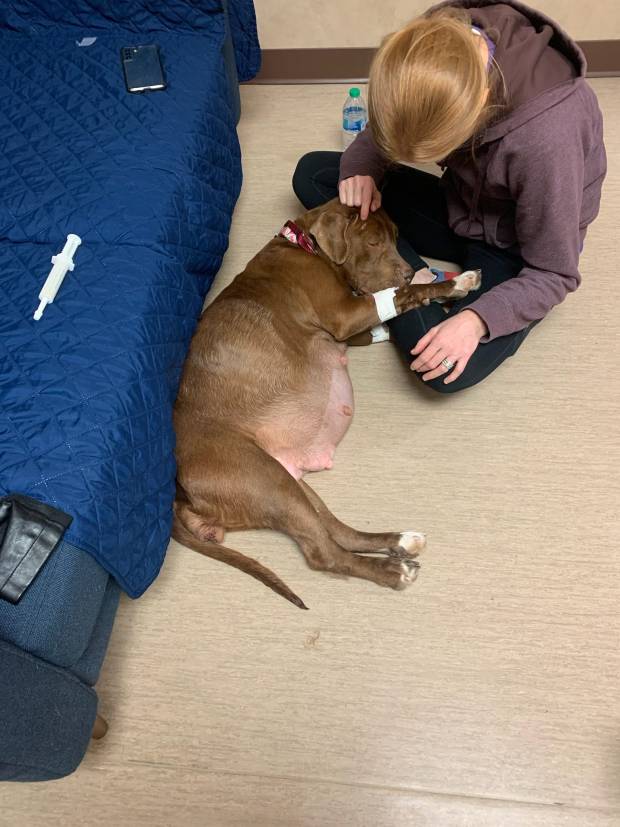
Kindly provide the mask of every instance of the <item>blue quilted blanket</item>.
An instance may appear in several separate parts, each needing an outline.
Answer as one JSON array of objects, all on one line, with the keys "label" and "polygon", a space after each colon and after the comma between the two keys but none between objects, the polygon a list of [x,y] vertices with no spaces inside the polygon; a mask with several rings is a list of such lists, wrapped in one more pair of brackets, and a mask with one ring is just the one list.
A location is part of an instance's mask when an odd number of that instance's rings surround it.
[{"label": "blue quilted blanket", "polygon": [[[141,595],[158,573],[169,540],[175,471],[171,413],[185,353],[206,293],[227,247],[230,219],[241,185],[240,156],[222,49],[230,24],[240,76],[247,78],[258,68],[259,55],[252,2],[233,0],[229,25],[220,0],[126,0],[122,4],[111,0],[16,0],[0,9],[0,476],[0,494],[18,491],[58,507],[75,518],[65,539],[93,554],[131,596]],[[161,50],[168,90],[136,96],[126,93],[120,63],[121,47],[156,42]],[[83,242],[75,257],[75,267],[39,322],[32,319],[41,287],[50,269],[50,257],[61,249],[68,233],[77,233]]]}]

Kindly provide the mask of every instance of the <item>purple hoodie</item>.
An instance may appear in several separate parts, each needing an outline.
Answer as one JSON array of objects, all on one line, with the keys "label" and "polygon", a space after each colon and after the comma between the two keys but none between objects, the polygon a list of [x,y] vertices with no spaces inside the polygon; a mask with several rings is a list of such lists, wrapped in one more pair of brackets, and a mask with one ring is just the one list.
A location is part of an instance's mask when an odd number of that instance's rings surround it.
[{"label": "purple hoodie", "polygon": [[[468,8],[473,22],[496,44],[494,58],[503,72],[508,92],[508,112],[484,131],[474,160],[470,149],[454,152],[441,163],[450,226],[456,234],[504,249],[517,245],[525,264],[519,275],[493,288],[469,306],[479,314],[490,330],[483,342],[517,331],[542,318],[580,284],[579,257],[588,226],[597,215],[606,167],[602,118],[596,96],[585,80],[586,64],[582,51],[551,19],[515,0],[497,3],[492,0],[450,0],[435,7],[450,6]],[[340,179],[356,175],[372,175],[379,186],[387,165],[367,128],[341,156]]]}]

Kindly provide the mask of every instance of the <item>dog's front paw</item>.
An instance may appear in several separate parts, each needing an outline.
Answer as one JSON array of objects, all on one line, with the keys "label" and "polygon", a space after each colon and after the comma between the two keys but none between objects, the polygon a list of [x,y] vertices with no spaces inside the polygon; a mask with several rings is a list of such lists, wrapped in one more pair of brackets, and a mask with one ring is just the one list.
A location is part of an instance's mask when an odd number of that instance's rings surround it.
[{"label": "dog's front paw", "polygon": [[453,288],[449,295],[452,298],[460,299],[465,297],[470,291],[479,289],[481,282],[481,270],[468,270],[455,277],[451,282]]}]

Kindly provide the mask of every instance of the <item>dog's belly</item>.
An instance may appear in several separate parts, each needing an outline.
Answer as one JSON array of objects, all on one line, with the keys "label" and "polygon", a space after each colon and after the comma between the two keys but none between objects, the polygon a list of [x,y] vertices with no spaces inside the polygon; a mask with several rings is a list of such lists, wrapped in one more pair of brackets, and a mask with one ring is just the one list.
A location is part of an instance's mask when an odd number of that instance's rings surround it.
[{"label": "dog's belly", "polygon": [[257,436],[262,446],[298,480],[306,472],[332,468],[336,448],[350,426],[354,407],[353,390],[347,367],[346,346],[335,342],[325,343],[318,349],[317,358],[308,371],[301,394],[287,404],[281,405],[277,417],[262,425]]}]

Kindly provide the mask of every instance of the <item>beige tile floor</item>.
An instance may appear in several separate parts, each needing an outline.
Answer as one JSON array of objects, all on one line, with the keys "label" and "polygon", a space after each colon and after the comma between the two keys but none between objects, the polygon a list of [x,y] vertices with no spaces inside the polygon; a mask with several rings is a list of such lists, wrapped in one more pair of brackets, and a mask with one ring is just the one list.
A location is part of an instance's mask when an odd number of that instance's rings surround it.
[{"label": "beige tile floor", "polygon": [[[600,218],[591,229],[583,258],[584,285],[533,332],[517,356],[483,385],[453,398],[436,398],[413,383],[389,343],[350,352],[358,411],[333,471],[313,476],[312,483],[340,517],[362,528],[420,528],[429,534],[429,550],[419,579],[408,592],[394,593],[364,582],[336,579],[310,571],[288,538],[263,533],[229,535],[228,543],[272,566],[311,608],[303,613],[238,572],[173,544],[160,578],[140,601],[123,600],[98,688],[110,734],[92,747],[75,776],[49,784],[5,787],[0,794],[1,825],[122,825],[234,827],[609,827],[620,824],[619,607],[620,476],[618,317],[618,213],[620,209],[620,79],[594,80],[605,113],[610,167]],[[217,283],[220,289],[298,208],[288,184],[297,158],[308,149],[337,147],[342,87],[244,87],[241,130],[246,180],[234,220],[230,248]]]}]

